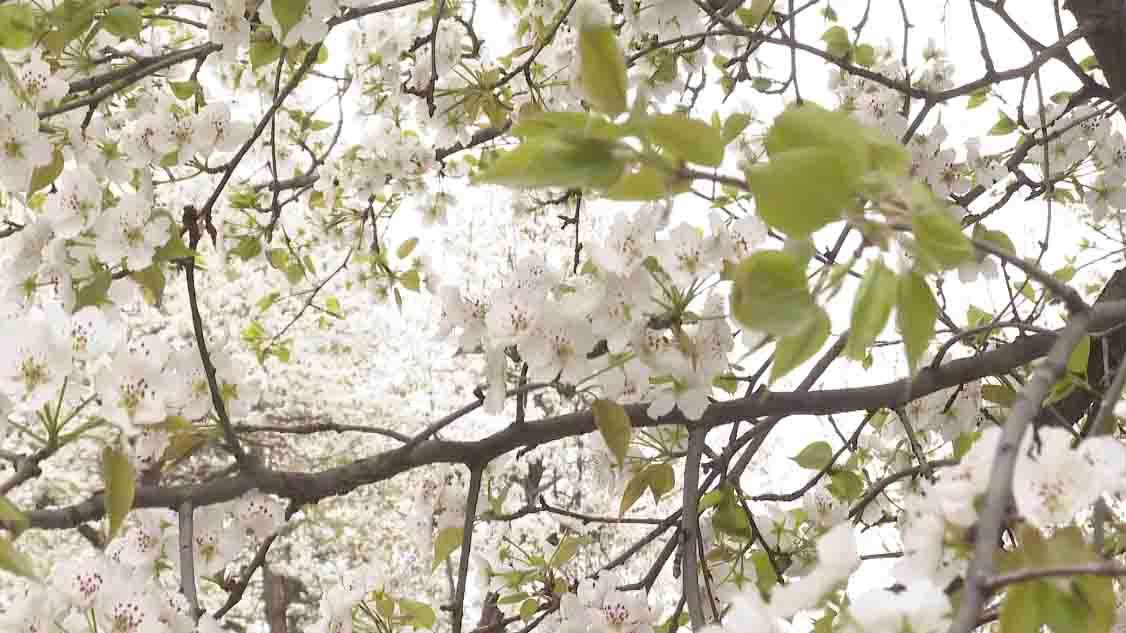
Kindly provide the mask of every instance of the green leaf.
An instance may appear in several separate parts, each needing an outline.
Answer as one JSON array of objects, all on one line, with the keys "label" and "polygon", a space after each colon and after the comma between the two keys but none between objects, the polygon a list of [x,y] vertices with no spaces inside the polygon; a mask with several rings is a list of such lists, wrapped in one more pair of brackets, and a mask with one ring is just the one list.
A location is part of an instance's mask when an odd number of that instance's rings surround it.
[{"label": "green leaf", "polygon": [[532,115],[522,116],[509,132],[514,136],[524,139],[542,136],[564,137],[569,136],[607,140],[615,140],[629,135],[629,130],[624,126],[613,123],[601,116],[583,112],[541,112]]},{"label": "green leaf", "polygon": [[853,303],[850,329],[845,351],[848,357],[862,361],[868,348],[884,328],[889,318],[897,296],[897,282],[895,274],[880,260],[875,260],[869,265]]},{"label": "green leaf", "polygon": [[29,526],[29,520],[21,510],[4,496],[0,495],[0,521],[11,527],[15,534],[19,534]]},{"label": "green leaf", "polygon": [[197,253],[185,245],[177,232],[173,232],[168,241],[157,249],[153,259],[158,262],[164,262],[194,258]]},{"label": "green leaf", "polygon": [[30,3],[8,3],[0,6],[0,48],[16,50],[28,48],[34,43],[36,32],[35,14]]},{"label": "green leaf", "polygon": [[151,305],[158,306],[161,304],[164,288],[165,290],[166,279],[163,270],[157,263],[143,270],[132,272],[129,277],[142,287],[145,300]]},{"label": "green leaf", "polygon": [[751,536],[752,532],[747,515],[738,501],[734,488],[729,484],[724,484],[721,489],[724,494],[717,506],[712,518],[712,524],[719,531],[729,535],[744,538]]},{"label": "green leaf", "polygon": [[400,259],[407,259],[413,251],[419,242],[419,238],[415,237],[412,237],[400,244],[396,252],[397,257]]},{"label": "green leaf", "polygon": [[1094,54],[1086,57],[1079,62],[1079,66],[1085,71],[1089,72],[1099,67],[1098,61]]},{"label": "green leaf", "polygon": [[999,617],[1000,633],[1036,633],[1040,631],[1042,620],[1039,608],[1043,601],[1039,595],[1041,591],[1041,583],[1016,584],[1007,590],[1001,605]]},{"label": "green leaf", "polygon": [[175,82],[170,81],[169,85],[172,92],[177,99],[186,100],[192,98],[202,90],[198,81],[190,80],[189,81]]},{"label": "green leaf", "polygon": [[721,131],[705,122],[679,114],[659,114],[651,116],[648,121],[648,128],[652,140],[670,153],[689,162],[715,167],[723,162],[725,144]]},{"label": "green leaf", "polygon": [[282,47],[274,40],[271,38],[266,40],[254,41],[250,44],[249,54],[252,70],[256,70],[261,67],[269,64],[280,58],[282,51]]},{"label": "green leaf", "polygon": [[399,276],[399,281],[401,285],[409,290],[416,292],[420,291],[421,282],[418,270],[413,268],[406,271]]},{"label": "green leaf", "polygon": [[974,225],[973,233],[973,237],[978,240],[988,242],[998,249],[1016,256],[1016,249],[1011,239],[1003,231],[991,230],[979,223]]},{"label": "green leaf", "polygon": [[999,111],[998,114],[999,115],[998,120],[989,131],[988,134],[997,136],[1006,135],[1016,130],[1017,124],[1003,112]]},{"label": "green leaf", "polygon": [[283,39],[288,33],[302,18],[309,0],[270,0],[273,13],[280,26]]},{"label": "green leaf", "polygon": [[969,433],[963,432],[956,437],[953,443],[953,459],[960,460],[969,451],[980,436],[980,432],[971,432]]},{"label": "green leaf", "polygon": [[32,194],[52,184],[58,177],[62,173],[64,165],[64,157],[62,152],[58,148],[54,148],[51,161],[34,169],[30,182],[28,193]]},{"label": "green leaf", "polygon": [[112,282],[112,276],[108,268],[98,266],[93,273],[93,278],[87,281],[77,289],[75,301],[75,311],[87,306],[98,306],[109,302],[108,297],[108,291]]},{"label": "green leaf", "polygon": [[408,625],[416,629],[433,629],[437,621],[436,614],[434,610],[428,605],[424,603],[407,599],[402,599],[398,601],[399,611],[406,616]]},{"label": "green leaf", "polygon": [[916,240],[916,254],[922,263],[931,270],[938,271],[954,268],[962,264],[973,260],[974,254],[972,243],[963,233],[958,222],[942,209],[917,213],[913,218],[913,230]]},{"label": "green leaf", "polygon": [[818,352],[830,335],[831,322],[828,315],[821,307],[816,307],[817,315],[803,330],[795,334],[780,338],[775,348],[770,381],[774,382],[799,366]]},{"label": "green leaf", "polygon": [[1017,394],[1011,386],[1003,384],[984,384],[981,388],[982,397],[984,400],[1005,406],[1012,406],[1015,402]]},{"label": "green leaf", "polygon": [[848,32],[844,27],[838,25],[831,27],[824,32],[821,38],[826,44],[827,52],[834,57],[843,57],[847,55],[851,48]]},{"label": "green leaf", "polygon": [[546,137],[538,137],[527,140],[515,149],[501,154],[491,165],[477,176],[476,181],[520,188],[557,187],[564,188],[580,188],[584,187],[609,188],[619,180],[624,169],[624,162],[614,154],[614,144],[596,139],[565,139]]},{"label": "green leaf", "polygon": [[827,442],[821,441],[817,441],[808,445],[797,455],[791,458],[795,462],[803,468],[813,470],[821,470],[828,466],[832,459],[833,451],[831,447]]},{"label": "green leaf", "polygon": [[119,532],[128,513],[131,509],[134,501],[136,481],[136,473],[126,454],[108,446],[103,449],[101,457],[102,463],[102,474],[105,491],[103,496],[104,506],[109,525],[107,539],[112,540]]},{"label": "green leaf", "polygon": [[436,569],[442,563],[455,551],[461,547],[464,533],[463,527],[446,527],[439,531],[435,539],[434,546],[434,557],[432,569]]},{"label": "green leaf", "polygon": [[842,470],[831,473],[830,477],[830,482],[827,488],[832,495],[839,499],[847,501],[858,499],[862,494],[864,490],[864,483],[860,476],[853,471],[845,470]]},{"label": "green leaf", "polygon": [[787,251],[760,251],[743,260],[735,269],[731,298],[731,311],[736,320],[747,328],[776,336],[789,336],[805,332],[821,314],[808,290],[804,267],[792,253]]},{"label": "green leaf", "polygon": [[593,404],[592,409],[595,423],[611,453],[619,465],[624,465],[632,435],[632,428],[628,414],[622,406],[610,400],[598,399]]},{"label": "green leaf", "polygon": [[990,87],[984,85],[983,87],[973,91],[969,94],[969,98],[966,107],[968,109],[976,108],[985,103],[988,98],[990,91]]},{"label": "green leaf", "polygon": [[520,605],[519,614],[523,621],[528,622],[532,620],[539,609],[539,604],[537,600],[533,598],[528,598]]},{"label": "green leaf", "polygon": [[936,319],[938,314],[938,306],[931,290],[924,277],[916,272],[909,272],[901,275],[898,280],[897,289],[896,326],[902,338],[910,370],[913,374],[934,336]]},{"label": "green leaf", "polygon": [[135,38],[140,34],[143,27],[141,14],[139,9],[130,5],[118,5],[109,9],[101,21],[102,26],[109,32],[121,39]]},{"label": "green leaf", "polygon": [[547,566],[558,569],[574,558],[578,551],[580,546],[585,544],[584,540],[572,534],[568,534],[561,539]]},{"label": "green leaf", "polygon": [[[604,196],[612,200],[635,201],[646,201],[664,199],[672,193],[669,186],[671,182],[666,173],[647,165],[641,165],[636,172],[626,172],[613,186],[606,190]],[[675,188],[682,191],[687,188],[681,185]]]},{"label": "green leaf", "polygon": [[620,502],[619,509],[619,516],[624,515],[641,497],[649,487],[648,479],[649,471],[644,469],[634,475],[627,484]]},{"label": "green leaf", "polygon": [[245,236],[240,238],[236,246],[229,251],[244,261],[246,261],[258,256],[262,250],[261,242],[258,236]]},{"label": "green leaf", "polygon": [[671,465],[667,463],[657,463],[647,467],[647,478],[649,489],[653,497],[654,503],[658,503],[664,495],[672,491],[675,486],[675,473]]},{"label": "green leaf", "polygon": [[25,554],[17,550],[11,542],[4,536],[0,535],[0,569],[4,570],[10,573],[34,580],[37,579],[32,560]]},{"label": "green leaf", "polygon": [[725,144],[732,142],[749,126],[753,119],[749,115],[738,113],[734,113],[724,121],[722,129],[722,137]]},{"label": "green leaf", "polygon": [[876,63],[876,53],[874,47],[868,44],[859,44],[853,51],[853,60],[859,65],[870,69]]},{"label": "green leaf", "polygon": [[627,109],[627,94],[628,88],[626,62],[613,29],[608,26],[592,26],[581,29],[579,36],[579,51],[580,73],[584,97],[598,110],[615,117]]},{"label": "green leaf", "polygon": [[845,208],[854,202],[860,176],[848,162],[850,154],[840,152],[833,148],[808,147],[774,154],[767,163],[751,166],[747,172],[748,183],[756,201],[756,212],[765,223],[793,237],[803,237],[841,218]]},{"label": "green leaf", "polygon": [[1092,339],[1090,335],[1084,335],[1080,341],[1072,351],[1067,364],[1067,371],[1072,374],[1083,376],[1087,374]]}]

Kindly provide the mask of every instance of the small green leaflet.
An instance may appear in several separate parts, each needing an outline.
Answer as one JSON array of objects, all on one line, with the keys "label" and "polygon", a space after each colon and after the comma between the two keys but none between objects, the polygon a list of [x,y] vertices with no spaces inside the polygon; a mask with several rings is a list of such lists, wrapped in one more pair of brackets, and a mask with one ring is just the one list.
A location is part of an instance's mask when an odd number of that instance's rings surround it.
[{"label": "small green leaflet", "polygon": [[895,274],[879,260],[874,260],[868,268],[853,303],[850,329],[845,352],[848,357],[859,360],[863,359],[868,348],[875,340],[886,324],[896,301],[897,283]]},{"label": "small green leaflet", "polygon": [[284,38],[288,33],[302,18],[308,4],[308,0],[270,0],[273,13],[281,28],[282,37]]},{"label": "small green leaflet", "polygon": [[735,270],[731,299],[731,311],[736,320],[748,328],[777,336],[797,335],[805,331],[821,314],[808,289],[804,266],[793,253],[786,251],[759,251],[741,262]]},{"label": "small green leaflet", "polygon": [[108,540],[112,540],[119,532],[126,516],[132,507],[135,495],[136,475],[132,465],[126,455],[112,447],[105,447],[102,452],[102,473],[105,490],[103,494],[104,507],[109,524]]},{"label": "small green leaflet", "polygon": [[615,457],[617,464],[624,465],[632,435],[632,428],[628,414],[623,407],[615,402],[604,399],[598,399],[593,403],[592,410],[595,423],[611,453]]},{"label": "small green leaflet", "polygon": [[435,539],[434,546],[434,558],[431,569],[435,569],[451,555],[455,551],[461,547],[464,533],[463,527],[446,527],[439,531]]},{"label": "small green leaflet", "polygon": [[627,92],[628,88],[626,62],[612,27],[591,25],[581,30],[579,36],[579,54],[581,85],[585,97],[598,111],[615,116],[627,110]]},{"label": "small green leaflet", "polygon": [[806,328],[795,334],[783,337],[777,343],[774,354],[774,361],[771,371],[771,384],[784,376],[817,353],[829,337],[831,325],[828,315],[822,308],[817,307],[817,317],[809,322]]},{"label": "small green leaflet", "polygon": [[649,118],[648,122],[650,135],[653,140],[668,152],[687,161],[714,167],[722,164],[725,144],[720,130],[702,121],[690,118],[682,114],[657,114]]},{"label": "small green leaflet", "polygon": [[811,470],[821,470],[828,466],[832,459],[833,451],[831,447],[827,442],[821,441],[817,441],[808,445],[797,455],[791,458],[795,462],[803,468]]},{"label": "small green leaflet", "polygon": [[935,333],[935,324],[938,312],[938,305],[929,286],[923,276],[913,271],[900,274],[897,285],[896,327],[903,339],[909,367],[913,374],[917,367]]},{"label": "small green leaflet", "polygon": [[25,554],[17,550],[12,543],[4,536],[0,535],[0,569],[29,579],[37,579],[32,560]]}]

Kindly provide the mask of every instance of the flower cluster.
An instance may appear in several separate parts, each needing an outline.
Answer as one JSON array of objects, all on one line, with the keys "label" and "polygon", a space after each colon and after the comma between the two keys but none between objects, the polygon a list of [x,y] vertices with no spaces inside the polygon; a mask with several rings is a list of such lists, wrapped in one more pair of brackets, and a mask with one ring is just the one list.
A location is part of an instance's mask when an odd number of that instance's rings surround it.
[{"label": "flower cluster", "polygon": [[689,224],[679,224],[658,237],[662,209],[649,205],[631,218],[618,214],[603,240],[593,245],[591,258],[579,274],[566,277],[542,258],[531,256],[518,263],[511,282],[485,297],[468,297],[452,286],[440,289],[443,311],[438,333],[443,336],[459,328],[459,344],[466,349],[484,346],[489,362],[489,410],[498,411],[504,399],[509,349],[528,365],[530,379],[540,381],[558,380],[575,386],[593,379],[606,397],[624,401],[652,400],[648,413],[656,419],[677,408],[689,419],[699,419],[706,408],[714,379],[726,371],[734,340],[721,293],[710,293],[698,308],[696,300],[725,264],[740,260],[766,239],[766,228],[753,215],[728,223],[715,216],[709,233]]},{"label": "flower cluster", "polygon": [[[49,631],[58,626],[71,631],[99,630],[120,633],[213,633],[219,629],[213,618],[205,617],[196,622],[187,599],[179,590],[179,537],[175,513],[163,510],[140,510],[131,515],[132,526],[119,538],[112,541],[103,553],[95,553],[57,565],[43,584],[28,584],[20,600],[7,612],[0,615],[0,627],[6,630]],[[194,513],[195,572],[201,577],[208,577],[220,572],[242,549],[251,534],[264,539],[284,524],[284,504],[255,490],[234,502],[202,508]]]}]

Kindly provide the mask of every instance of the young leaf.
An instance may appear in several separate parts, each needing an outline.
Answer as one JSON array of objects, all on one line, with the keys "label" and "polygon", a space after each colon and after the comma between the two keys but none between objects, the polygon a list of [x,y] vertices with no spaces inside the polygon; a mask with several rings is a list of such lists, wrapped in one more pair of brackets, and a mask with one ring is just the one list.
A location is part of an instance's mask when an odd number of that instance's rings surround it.
[{"label": "young leaf", "polygon": [[29,526],[29,520],[21,510],[4,496],[0,495],[0,520],[12,528],[17,535]]},{"label": "young leaf", "polygon": [[831,324],[828,314],[818,306],[816,318],[808,323],[807,327],[798,333],[781,338],[775,348],[773,365],[771,371],[771,383],[784,376],[810,358],[820,349],[829,337]]},{"label": "young leaf", "polygon": [[886,324],[896,301],[897,285],[895,274],[879,260],[874,260],[869,266],[854,300],[851,317],[851,324],[845,354],[852,359],[862,360],[868,348],[875,340]]},{"label": "young leaf", "polygon": [[974,254],[972,243],[963,233],[958,222],[943,210],[921,212],[914,216],[912,224],[915,237],[918,257],[931,270],[939,271],[954,268],[961,264],[972,261]]},{"label": "young leaf", "polygon": [[615,116],[627,110],[627,94],[628,88],[626,62],[613,29],[608,26],[589,25],[579,32],[579,51],[580,73],[584,96],[598,111]]},{"label": "young leaf", "polygon": [[101,24],[107,31],[121,39],[136,38],[141,32],[143,25],[140,10],[136,7],[128,5],[120,5],[110,8],[102,19]]},{"label": "young leaf", "polygon": [[768,163],[751,166],[747,171],[748,184],[756,202],[756,211],[761,219],[769,225],[793,237],[804,237],[832,222],[840,219],[844,210],[854,199],[860,177],[850,163],[852,154],[825,147],[806,147],[772,155]]},{"label": "young leaf", "polygon": [[410,256],[420,239],[416,237],[412,237],[400,244],[396,252],[397,257],[400,259],[405,259]]},{"label": "young leaf", "polygon": [[593,403],[592,410],[595,422],[607,446],[619,465],[624,464],[627,455],[632,434],[632,427],[628,415],[623,407],[615,402],[604,399],[598,399]]},{"label": "young leaf", "polygon": [[16,575],[31,579],[37,579],[32,561],[28,556],[17,550],[11,542],[4,536],[0,535],[0,569]]},{"label": "young leaf", "polygon": [[797,455],[791,458],[795,462],[803,468],[813,470],[821,470],[830,463],[833,455],[833,451],[831,447],[827,442],[821,441],[817,441],[808,445]]},{"label": "young leaf", "polygon": [[910,371],[914,372],[934,335],[938,311],[938,307],[931,290],[923,276],[913,271],[900,276],[897,286],[897,306],[896,321],[897,329],[902,337]]},{"label": "young leaf", "polygon": [[281,28],[282,37],[284,38],[288,33],[302,18],[309,0],[270,0],[273,13]]},{"label": "young leaf", "polygon": [[493,163],[477,176],[476,181],[520,188],[557,187],[564,188],[579,188],[584,187],[609,188],[619,180],[624,169],[624,162],[613,153],[614,145],[608,142],[595,139],[565,139],[550,137],[535,137],[527,140],[515,149],[501,154]]},{"label": "young leaf", "polygon": [[627,484],[620,503],[619,510],[619,516],[623,515],[639,500],[646,490],[650,488],[648,480],[649,472],[646,468],[634,475]]},{"label": "young leaf", "polygon": [[462,527],[446,527],[439,531],[435,539],[434,546],[434,558],[431,569],[435,569],[451,555],[455,551],[461,547],[464,531]]},{"label": "young leaf", "polygon": [[654,503],[657,503],[664,495],[673,490],[675,486],[675,473],[671,465],[667,463],[658,463],[647,466],[647,479],[650,491],[653,497]]},{"label": "young leaf", "polygon": [[562,538],[548,563],[550,567],[557,569],[561,567],[574,558],[577,553],[580,546],[584,544],[583,540],[577,537],[572,534],[568,534]]},{"label": "young leaf", "polygon": [[30,47],[35,41],[35,16],[30,3],[11,3],[0,6],[0,48],[17,50]]},{"label": "young leaf", "polygon": [[724,155],[725,143],[720,130],[702,121],[690,118],[682,114],[658,114],[649,118],[649,131],[652,139],[668,152],[687,161],[714,167],[721,165]]},{"label": "young leaf", "polygon": [[748,328],[777,336],[796,335],[806,330],[820,315],[808,289],[804,268],[793,254],[787,251],[761,251],[743,260],[735,270],[731,299],[731,311],[737,321]]},{"label": "young leaf", "polygon": [[51,161],[46,164],[35,168],[32,175],[28,192],[30,194],[34,193],[48,186],[56,180],[63,170],[64,164],[64,156],[58,148],[54,148]]},{"label": "young leaf", "polygon": [[128,456],[117,450],[107,446],[102,450],[102,472],[104,487],[104,505],[109,524],[108,540],[112,540],[119,532],[126,516],[132,507],[135,494],[136,474]]}]

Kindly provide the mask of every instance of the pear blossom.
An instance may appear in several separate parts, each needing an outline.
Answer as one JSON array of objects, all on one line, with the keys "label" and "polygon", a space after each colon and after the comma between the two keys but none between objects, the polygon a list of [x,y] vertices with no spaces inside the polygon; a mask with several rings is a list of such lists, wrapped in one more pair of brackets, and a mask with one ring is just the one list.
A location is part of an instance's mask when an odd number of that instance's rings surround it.
[{"label": "pear blossom", "polygon": [[92,171],[84,166],[80,166],[64,171],[57,183],[57,192],[50,195],[47,203],[48,217],[54,230],[60,237],[72,238],[88,228],[101,213],[102,191]]},{"label": "pear blossom", "polygon": [[152,213],[151,201],[139,192],[131,192],[122,196],[117,205],[100,216],[94,227],[98,237],[98,252],[101,259],[111,265],[123,264],[131,270],[140,271],[152,264],[156,249],[166,243],[170,238],[171,220],[165,215],[156,215]]},{"label": "pear blossom", "polygon": [[898,633],[907,630],[917,633],[938,633],[949,629],[953,606],[942,587],[924,579],[910,584],[904,589],[876,589],[860,595],[850,604],[845,619],[845,630],[851,633]]},{"label": "pear blossom", "polygon": [[223,46],[222,54],[228,59],[234,60],[239,49],[249,45],[250,35],[250,24],[246,17],[246,0],[211,0],[211,13],[208,23],[208,37],[213,42]]},{"label": "pear blossom", "polygon": [[66,96],[69,88],[65,80],[53,73],[47,62],[43,60],[41,51],[37,48],[32,48],[28,60],[19,66],[18,75],[23,89],[38,110]]},{"label": "pear blossom", "polygon": [[1108,437],[1093,437],[1084,439],[1075,450],[1071,448],[1071,435],[1064,430],[1053,426],[1039,429],[1039,450],[1022,450],[1015,468],[1013,491],[1018,510],[1033,526],[1046,527],[1071,523],[1078,512],[1088,507],[1105,492],[1116,490],[1126,472],[1126,448],[1118,441]]},{"label": "pear blossom", "polygon": [[164,361],[162,356],[150,357],[136,351],[126,349],[117,352],[110,363],[101,369],[95,377],[95,386],[99,394],[102,416],[129,434],[138,430],[136,425],[153,424],[163,421],[167,413],[166,395],[164,387],[166,379],[162,372]]},{"label": "pear blossom", "polygon": [[590,372],[590,363],[587,356],[596,342],[587,324],[549,313],[538,323],[533,335],[519,346],[521,354],[529,365],[529,375],[536,380],[553,380],[558,374],[564,382],[576,383]]},{"label": "pear blossom", "polygon": [[46,136],[40,131],[38,117],[35,111],[23,106],[6,85],[0,86],[0,157],[5,167],[0,172],[0,183],[10,191],[26,192],[29,186],[33,170],[52,162],[52,147]]},{"label": "pear blossom", "polygon": [[21,399],[30,407],[37,408],[56,397],[66,378],[71,373],[73,354],[67,341],[58,335],[59,330],[45,315],[37,311],[10,322],[0,332],[0,390],[15,398]]},{"label": "pear blossom", "polygon": [[285,522],[285,504],[279,500],[253,489],[241,497],[236,503],[234,514],[239,525],[259,538],[265,538],[275,533]]},{"label": "pear blossom", "polygon": [[226,524],[227,511],[215,505],[196,509],[193,524],[194,529],[193,546],[195,572],[202,576],[208,576],[221,571],[239,552],[246,541],[246,533],[241,529]]}]

